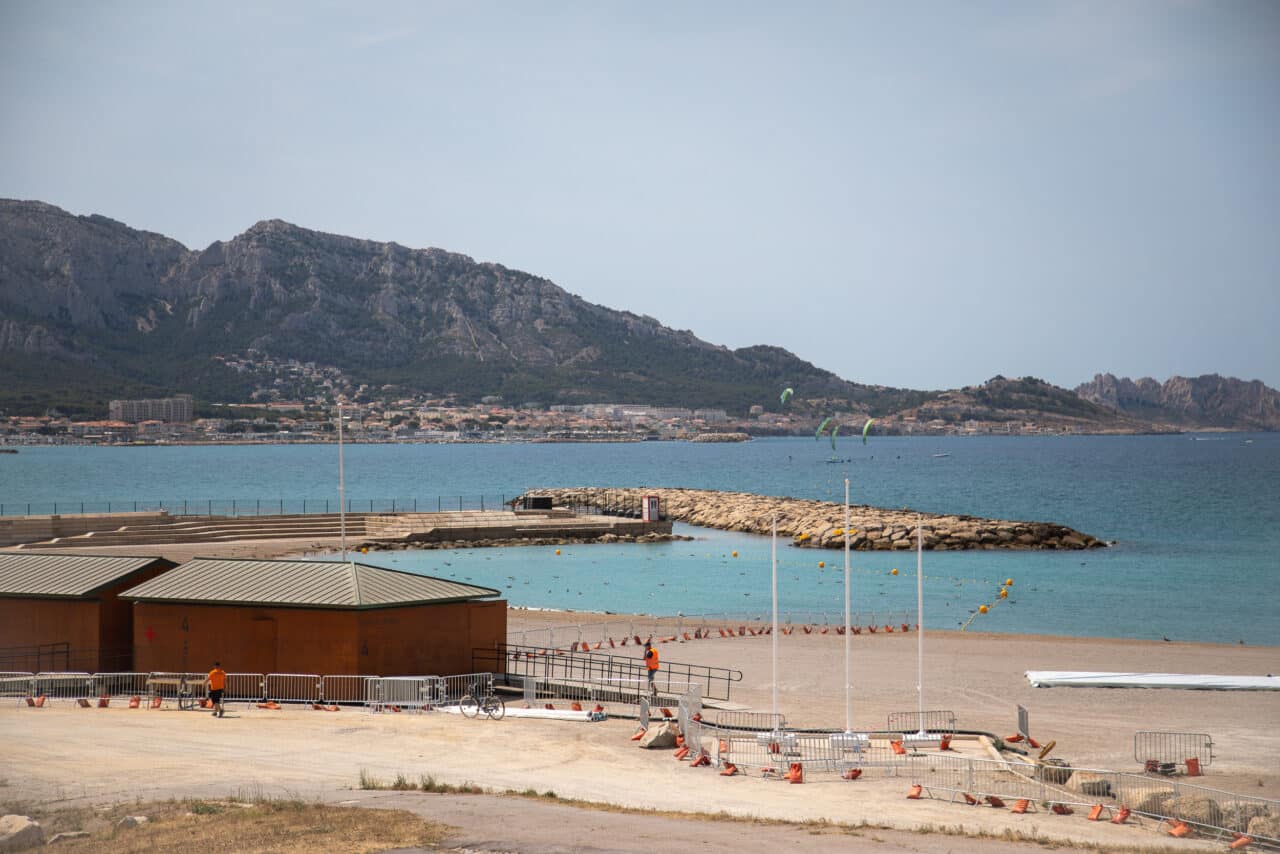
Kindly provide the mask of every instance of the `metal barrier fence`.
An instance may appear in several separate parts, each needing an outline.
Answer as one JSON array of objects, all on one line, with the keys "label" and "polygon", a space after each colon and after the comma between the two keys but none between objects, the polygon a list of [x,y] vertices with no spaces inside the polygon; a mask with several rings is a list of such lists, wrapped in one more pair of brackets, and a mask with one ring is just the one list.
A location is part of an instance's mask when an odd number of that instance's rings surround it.
[{"label": "metal barrier fence", "polygon": [[494,681],[494,674],[490,672],[484,672],[440,677],[442,685],[440,703],[444,705],[456,704],[465,696],[469,694],[477,698],[485,696],[493,691]]},{"label": "metal barrier fence", "polygon": [[19,671],[0,671],[0,699],[13,699],[20,704],[25,698],[33,696],[34,673]]},{"label": "metal barrier fence", "polygon": [[749,711],[727,710],[716,710],[711,713],[712,717],[709,724],[725,730],[743,730],[767,732],[781,730],[786,728],[786,718],[782,713],[773,713]]},{"label": "metal barrier fence", "polygon": [[37,697],[44,697],[48,700],[72,700],[87,699],[93,695],[93,675],[82,672],[35,673],[32,684],[32,694]]},{"label": "metal barrier fence", "polygon": [[966,794],[980,800],[991,794],[1001,799],[1026,799],[1041,804],[1062,804],[1072,808],[1087,808],[1100,804],[1113,815],[1123,807],[1142,818],[1155,821],[1184,822],[1194,828],[1199,836],[1223,838],[1240,834],[1272,847],[1280,847],[1280,838],[1272,829],[1280,818],[1280,801],[1243,795],[1153,776],[1097,769],[1038,766],[931,754],[928,761],[913,766],[912,781],[928,790],[944,792],[954,801]]},{"label": "metal barrier fence", "polygon": [[365,690],[366,694],[365,707],[370,712],[390,711],[423,711],[443,704],[444,690],[444,679],[436,676],[420,676],[418,677],[367,677]]},{"label": "metal barrier fence", "polygon": [[254,673],[227,673],[226,678],[223,699],[224,704],[228,702],[239,702],[254,703],[264,699],[265,675]]},{"label": "metal barrier fence", "polygon": [[326,675],[321,677],[321,697],[324,702],[330,704],[353,704],[364,705],[367,700],[367,685],[370,677],[357,675]]},{"label": "metal barrier fence", "polygon": [[314,703],[319,701],[321,696],[321,678],[319,674],[280,674],[272,673],[265,676],[263,684],[263,695],[266,699],[280,703]]},{"label": "metal barrier fence", "polygon": [[114,698],[140,696],[147,693],[146,682],[149,674],[123,672],[125,673],[94,673],[93,678],[93,694],[98,697]]},{"label": "metal barrier fence", "polygon": [[[339,500],[327,498],[195,498],[66,500],[38,501],[0,500],[0,517],[13,516],[81,515],[137,512],[165,512],[173,516],[221,516],[242,517],[339,513],[342,508]],[[346,513],[460,512],[511,509],[510,502],[519,492],[508,493],[423,497],[351,498],[346,499]]]},{"label": "metal barrier fence", "polygon": [[1139,731],[1134,734],[1134,759],[1148,771],[1163,770],[1161,766],[1184,766],[1193,774],[1210,765],[1214,758],[1213,748],[1214,744],[1210,735],[1206,733]]},{"label": "metal barrier fence", "polygon": [[954,712],[949,710],[926,710],[924,711],[895,712],[888,714],[886,726],[887,730],[914,733],[926,731],[944,734],[955,733],[957,726],[957,718]]}]

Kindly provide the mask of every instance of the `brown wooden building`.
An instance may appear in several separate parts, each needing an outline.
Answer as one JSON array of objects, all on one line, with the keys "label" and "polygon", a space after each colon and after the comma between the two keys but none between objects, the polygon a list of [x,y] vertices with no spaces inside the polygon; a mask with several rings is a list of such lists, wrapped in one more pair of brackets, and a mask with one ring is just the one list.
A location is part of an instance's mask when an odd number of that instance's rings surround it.
[{"label": "brown wooden building", "polygon": [[158,557],[2,552],[0,556],[0,670],[81,670],[91,672],[125,672],[133,669],[133,603],[118,597],[123,590],[151,580],[175,566],[173,562]]},{"label": "brown wooden building", "polygon": [[506,638],[506,604],[497,590],[352,562],[280,560],[236,560],[199,558],[122,594],[134,602],[134,662],[143,671],[203,671],[219,660],[229,672],[383,675],[445,675],[472,672],[472,650],[492,648]]}]

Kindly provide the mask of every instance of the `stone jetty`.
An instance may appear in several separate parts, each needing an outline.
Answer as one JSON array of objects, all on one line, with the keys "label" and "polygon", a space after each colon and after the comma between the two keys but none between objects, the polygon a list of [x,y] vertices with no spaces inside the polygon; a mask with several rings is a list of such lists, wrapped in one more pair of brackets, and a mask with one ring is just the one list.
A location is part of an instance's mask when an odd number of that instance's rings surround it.
[{"label": "stone jetty", "polygon": [[[658,496],[667,519],[710,528],[769,535],[773,514],[777,515],[778,535],[789,537],[796,546],[835,549],[844,548],[844,504],[734,492],[676,488],[588,488],[532,489],[526,495],[551,497],[557,506],[639,508],[641,496]],[[866,505],[850,505],[851,549],[861,550],[913,550],[916,545],[916,524],[920,522],[925,550],[1079,550],[1102,547],[1107,543],[1085,533],[1054,523],[989,519],[965,515],[945,515],[871,507]]]}]

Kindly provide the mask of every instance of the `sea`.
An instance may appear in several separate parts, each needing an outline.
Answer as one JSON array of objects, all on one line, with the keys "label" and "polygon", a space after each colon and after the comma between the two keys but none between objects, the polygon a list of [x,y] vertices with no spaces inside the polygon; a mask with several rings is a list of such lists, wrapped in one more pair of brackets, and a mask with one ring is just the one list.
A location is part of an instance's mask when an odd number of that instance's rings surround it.
[{"label": "sea", "polygon": [[[1153,436],[971,437],[872,437],[831,444],[807,438],[771,438],[731,444],[670,442],[563,444],[347,444],[343,453],[345,495],[352,510],[492,509],[529,488],[586,486],[707,488],[843,502],[847,478],[852,504],[1062,523],[1109,542],[1106,549],[1063,552],[995,551],[923,553],[924,626],[935,629],[1280,646],[1280,434],[1209,433]],[[626,614],[750,616],[768,614],[775,547],[769,537],[676,525],[676,531],[695,539],[653,544],[594,544],[370,552],[359,561],[496,588],[513,606]],[[337,510],[340,456],[336,445],[204,445],[200,446],[21,446],[18,454],[0,454],[0,515],[164,508],[176,513],[231,512],[239,514]],[[782,538],[775,546],[781,618],[801,622],[843,622],[844,554],[838,550],[801,549]],[[850,561],[852,608],[861,624],[916,622],[916,554],[853,552]]]}]

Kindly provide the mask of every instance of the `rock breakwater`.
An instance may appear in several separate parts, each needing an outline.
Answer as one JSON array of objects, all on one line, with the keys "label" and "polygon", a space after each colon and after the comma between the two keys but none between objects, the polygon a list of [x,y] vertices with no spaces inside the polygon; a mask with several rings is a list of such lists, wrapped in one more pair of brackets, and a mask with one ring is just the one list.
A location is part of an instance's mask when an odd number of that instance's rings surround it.
[{"label": "rock breakwater", "polygon": [[[709,490],[673,488],[588,488],[532,489],[527,496],[549,496],[557,506],[639,507],[641,496],[658,496],[667,519],[699,526],[768,535],[776,513],[779,536],[790,537],[796,546],[819,548],[844,548],[844,505],[831,502]],[[1092,536],[1055,523],[990,519],[965,515],[944,515],[850,504],[851,549],[859,550],[913,550],[916,545],[916,525],[920,523],[925,550],[1081,550],[1106,546],[1104,542]]]}]

